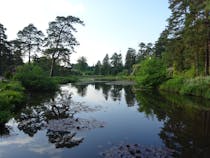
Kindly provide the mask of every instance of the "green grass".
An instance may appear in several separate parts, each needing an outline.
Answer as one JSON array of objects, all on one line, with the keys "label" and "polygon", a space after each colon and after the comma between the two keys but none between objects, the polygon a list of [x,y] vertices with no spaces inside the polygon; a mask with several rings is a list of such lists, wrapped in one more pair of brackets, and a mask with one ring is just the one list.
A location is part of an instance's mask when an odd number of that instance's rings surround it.
[{"label": "green grass", "polygon": [[184,83],[184,78],[182,77],[175,77],[177,78],[170,79],[165,82],[164,83],[160,85],[160,90],[164,90],[172,92],[180,92],[181,89]]},{"label": "green grass", "polygon": [[114,76],[93,76],[92,78],[96,81],[112,81],[127,80],[134,80],[133,76],[118,75]]},{"label": "green grass", "polygon": [[183,95],[191,95],[195,96],[204,97],[210,99],[210,77],[205,77],[201,76],[203,77],[189,78],[185,79],[181,77],[176,77],[167,81],[160,85],[160,90],[170,91],[179,93]]},{"label": "green grass", "polygon": [[58,84],[75,83],[74,82],[78,81],[78,77],[74,76],[63,76],[65,77],[60,76],[56,76],[52,78],[55,83]]},{"label": "green grass", "polygon": [[16,106],[24,102],[25,98],[24,91],[24,89],[20,83],[21,82],[13,81],[3,81],[5,82],[0,82],[0,124],[3,124],[7,122],[12,116],[12,112]]}]

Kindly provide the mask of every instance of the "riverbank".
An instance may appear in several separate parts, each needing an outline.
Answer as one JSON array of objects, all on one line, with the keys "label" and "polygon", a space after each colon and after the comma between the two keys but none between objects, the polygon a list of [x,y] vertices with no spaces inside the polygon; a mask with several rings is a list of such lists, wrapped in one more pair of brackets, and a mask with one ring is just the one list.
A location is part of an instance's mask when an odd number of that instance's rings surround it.
[{"label": "riverbank", "polygon": [[25,90],[23,86],[19,83],[21,82],[13,81],[1,81],[0,84],[0,126],[4,125],[12,116],[13,110],[19,105],[24,102],[25,98],[24,91]]},{"label": "riverbank", "polygon": [[188,95],[201,97],[205,98],[210,99],[210,77],[204,77],[204,76],[192,78],[186,78],[182,77],[178,76],[180,77],[175,77],[164,82],[160,85],[159,90],[164,91],[172,92],[174,93],[178,93],[182,95]]}]

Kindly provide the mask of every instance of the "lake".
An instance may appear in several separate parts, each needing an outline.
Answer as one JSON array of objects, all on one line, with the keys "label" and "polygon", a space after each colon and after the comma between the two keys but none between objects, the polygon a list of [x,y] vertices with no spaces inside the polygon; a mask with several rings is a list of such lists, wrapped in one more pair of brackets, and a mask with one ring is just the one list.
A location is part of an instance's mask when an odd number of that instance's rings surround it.
[{"label": "lake", "polygon": [[210,107],[210,101],[200,98],[180,96],[181,95],[155,92],[145,92],[135,91],[132,85],[119,85],[103,82],[97,82],[90,84],[70,84],[62,85],[59,91],[53,94],[49,93],[41,94],[31,94],[24,108],[18,109],[14,116],[0,132],[0,158],[21,158],[25,157],[36,158],[84,158],[109,157],[104,152],[112,152],[115,147],[131,144],[138,144],[147,149],[165,149],[173,151],[173,157],[190,158],[210,158]]}]

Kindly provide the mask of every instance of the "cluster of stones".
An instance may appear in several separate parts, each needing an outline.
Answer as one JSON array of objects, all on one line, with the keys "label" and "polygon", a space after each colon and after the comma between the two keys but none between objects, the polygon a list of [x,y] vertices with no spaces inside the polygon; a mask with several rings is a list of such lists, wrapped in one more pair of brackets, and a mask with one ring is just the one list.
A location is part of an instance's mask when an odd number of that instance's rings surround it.
[{"label": "cluster of stones", "polygon": [[126,144],[128,145],[123,145],[115,146],[106,151],[102,152],[100,155],[105,158],[173,158],[174,151],[170,149],[166,148],[150,147],[145,146],[138,144]]}]

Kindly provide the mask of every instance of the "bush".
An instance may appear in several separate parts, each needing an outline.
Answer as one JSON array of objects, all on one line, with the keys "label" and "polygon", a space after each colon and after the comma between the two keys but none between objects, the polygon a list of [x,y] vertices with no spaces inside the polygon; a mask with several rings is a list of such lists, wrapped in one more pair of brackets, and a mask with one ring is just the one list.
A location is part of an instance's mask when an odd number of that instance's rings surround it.
[{"label": "bush", "polygon": [[1,82],[0,85],[0,89],[1,91],[8,90],[12,90],[22,92],[25,90],[23,86],[22,86],[20,82],[16,81],[9,81],[11,82],[3,81],[5,82]]},{"label": "bush", "polygon": [[8,122],[11,117],[11,115],[12,115],[10,111],[0,111],[0,126],[2,126],[7,122]]},{"label": "bush", "polygon": [[193,79],[187,79],[183,85],[182,89],[180,91],[181,94],[188,94],[198,96],[203,96],[207,98],[210,98],[209,92],[210,86],[210,78],[208,77],[197,77]]},{"label": "bush", "polygon": [[167,81],[160,85],[160,89],[163,90],[164,90],[172,92],[178,92],[180,91],[182,87],[184,82],[184,78],[182,77],[175,77],[175,78],[167,80]]},{"label": "bush", "polygon": [[16,72],[14,76],[14,79],[20,81],[25,88],[29,90],[36,91],[44,91],[42,90],[46,91],[55,90],[57,87],[55,82],[49,77],[47,77],[47,76],[44,72],[39,66],[31,64],[25,64],[25,65],[18,67]]},{"label": "bush", "polygon": [[2,107],[6,108],[7,105],[8,107],[12,105],[18,104],[22,102],[23,102],[24,98],[24,96],[22,92],[20,92],[12,90],[7,90],[0,92],[0,107]]},{"label": "bush", "polygon": [[147,58],[147,59],[141,62],[138,71],[136,73],[136,77],[135,79],[138,85],[142,88],[155,88],[159,86],[162,82],[166,80],[166,67],[162,61],[160,59],[156,58]]},{"label": "bush", "polygon": [[16,105],[23,103],[25,99],[25,97],[23,93],[24,89],[19,82],[12,81],[10,82],[6,81],[0,83],[0,125],[2,125],[8,121],[12,116],[11,112],[11,110],[12,112]]},{"label": "bush", "polygon": [[184,95],[188,95],[201,96],[210,99],[210,77],[198,77],[189,79],[185,79],[182,77],[176,77],[174,78],[169,80],[162,84],[160,87],[161,90],[171,91],[179,93]]}]

